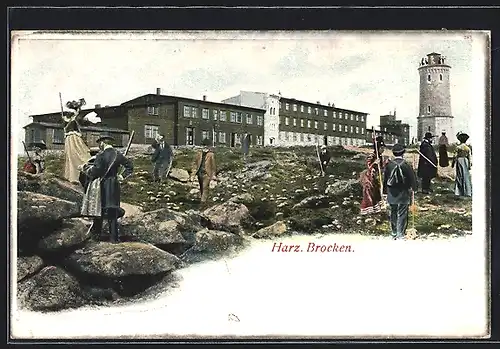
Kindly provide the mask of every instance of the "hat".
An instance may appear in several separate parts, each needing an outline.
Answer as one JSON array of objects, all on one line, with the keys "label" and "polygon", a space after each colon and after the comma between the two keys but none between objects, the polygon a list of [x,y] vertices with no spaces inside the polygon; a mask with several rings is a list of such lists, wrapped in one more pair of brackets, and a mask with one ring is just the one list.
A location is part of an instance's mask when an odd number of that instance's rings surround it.
[{"label": "hat", "polygon": [[442,133],[444,135],[447,133],[443,130]]},{"label": "hat", "polygon": [[461,132],[458,132],[456,136],[457,136],[457,138],[461,143],[465,143],[469,138],[469,135],[465,133]]},{"label": "hat", "polygon": [[393,146],[392,151],[395,156],[400,156],[404,154],[405,152],[405,147],[402,145],[398,143],[397,143]]},{"label": "hat", "polygon": [[42,140],[39,141],[30,143],[30,147],[33,148],[46,149],[47,147],[46,148],[46,143]]},{"label": "hat", "polygon": [[380,149],[382,147],[386,147],[385,143],[382,136],[377,136],[375,139],[376,143],[373,144],[374,149]]},{"label": "hat", "polygon": [[98,142],[98,144],[103,141],[109,141],[113,142],[114,140],[114,138],[108,133],[104,133],[106,134],[102,134],[96,141],[97,144]]},{"label": "hat", "polygon": [[426,132],[424,136],[424,139],[432,139],[433,137],[432,133],[428,132]]}]

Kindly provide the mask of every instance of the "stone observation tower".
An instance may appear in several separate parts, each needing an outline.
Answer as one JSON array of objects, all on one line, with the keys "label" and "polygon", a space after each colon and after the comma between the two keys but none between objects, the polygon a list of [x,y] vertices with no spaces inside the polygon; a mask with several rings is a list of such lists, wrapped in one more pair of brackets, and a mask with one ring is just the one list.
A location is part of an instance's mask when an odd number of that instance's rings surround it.
[{"label": "stone observation tower", "polygon": [[445,63],[446,58],[438,53],[431,53],[421,59],[418,70],[420,77],[420,89],[419,112],[417,120],[417,134],[418,140],[422,140],[426,132],[430,132],[434,135],[440,136],[444,130],[450,141],[454,139],[453,118],[451,111],[450,82],[450,71],[451,67]]}]

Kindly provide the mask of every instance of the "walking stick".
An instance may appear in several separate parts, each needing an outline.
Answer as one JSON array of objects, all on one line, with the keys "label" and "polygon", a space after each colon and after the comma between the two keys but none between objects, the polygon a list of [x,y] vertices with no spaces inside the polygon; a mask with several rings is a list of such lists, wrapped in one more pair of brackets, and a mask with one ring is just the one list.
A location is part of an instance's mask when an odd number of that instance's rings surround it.
[{"label": "walking stick", "polygon": [[[385,201],[383,201],[383,184],[381,170],[381,163],[379,163],[378,170],[379,176],[380,192],[381,198],[383,202],[382,203],[383,207],[385,207]],[[375,147],[376,153],[376,157],[378,161],[380,159],[379,154],[378,148],[375,136],[375,131],[373,127],[372,130],[372,136]]]},{"label": "walking stick", "polygon": [[316,148],[318,159],[320,164],[321,174],[323,177],[325,174],[325,173],[323,169],[323,164],[322,166],[319,150],[319,146],[317,142],[316,147]]},{"label": "walking stick", "polygon": [[[424,155],[417,149],[417,152],[426,160],[431,164],[437,169],[438,169],[437,165],[435,164]],[[453,181],[454,181],[454,179],[446,174],[443,174],[445,177]]]}]

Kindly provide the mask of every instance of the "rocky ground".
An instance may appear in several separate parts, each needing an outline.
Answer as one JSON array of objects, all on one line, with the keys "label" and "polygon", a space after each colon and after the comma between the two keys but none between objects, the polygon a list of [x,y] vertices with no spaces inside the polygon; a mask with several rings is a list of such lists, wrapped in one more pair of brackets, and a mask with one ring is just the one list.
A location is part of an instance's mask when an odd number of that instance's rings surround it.
[{"label": "rocky ground", "polygon": [[[315,148],[255,148],[245,164],[238,149],[216,149],[218,180],[212,189],[209,204],[201,208],[198,202],[198,188],[187,180],[194,151],[177,149],[169,180],[162,186],[151,182],[150,154],[143,152],[131,152],[136,172],[122,187],[123,208],[127,211],[121,222],[122,233],[134,237],[136,241],[117,244],[92,241],[88,235],[89,221],[78,217],[83,189],[60,178],[64,162],[62,155],[48,155],[46,173],[38,177],[18,171],[17,263],[18,301],[22,307],[39,311],[52,311],[89,304],[103,304],[137,298],[155,291],[164,282],[174,282],[175,270],[192,263],[219,257],[229,251],[244,247],[254,239],[271,238],[288,234],[355,233],[375,235],[389,235],[386,214],[367,217],[358,216],[362,190],[357,179],[364,166],[366,149],[346,149],[342,147],[331,147],[333,159],[325,177],[320,177]],[[456,237],[472,231],[471,200],[454,197],[452,179],[442,177],[435,180],[433,195],[416,195],[418,209],[409,226],[417,229],[419,239]]]}]

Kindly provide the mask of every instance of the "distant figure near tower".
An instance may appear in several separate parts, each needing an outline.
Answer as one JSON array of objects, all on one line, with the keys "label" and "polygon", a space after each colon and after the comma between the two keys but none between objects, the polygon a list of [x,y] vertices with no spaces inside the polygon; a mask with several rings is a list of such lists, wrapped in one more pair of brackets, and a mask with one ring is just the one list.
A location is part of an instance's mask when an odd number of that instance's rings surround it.
[{"label": "distant figure near tower", "polygon": [[420,91],[419,114],[417,120],[417,137],[420,142],[427,131],[434,135],[438,135],[444,132],[448,135],[453,135],[453,117],[451,113],[450,78],[450,71],[451,67],[445,63],[446,59],[440,53],[429,53],[427,57],[421,59],[418,70],[420,77]]}]

